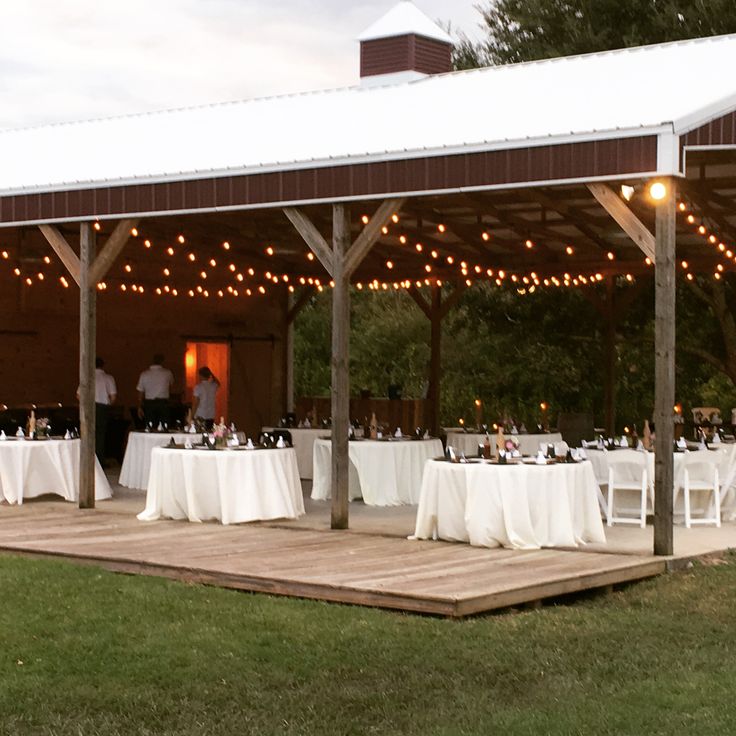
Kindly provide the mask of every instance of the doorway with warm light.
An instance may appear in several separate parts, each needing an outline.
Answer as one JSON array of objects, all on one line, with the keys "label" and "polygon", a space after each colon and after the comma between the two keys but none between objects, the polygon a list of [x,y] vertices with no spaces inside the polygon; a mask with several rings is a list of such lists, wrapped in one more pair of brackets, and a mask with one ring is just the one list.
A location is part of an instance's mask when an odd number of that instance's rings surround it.
[{"label": "doorway with warm light", "polygon": [[185,362],[186,392],[186,398],[188,402],[192,402],[194,388],[199,381],[198,372],[202,367],[208,367],[220,382],[220,387],[216,396],[216,420],[222,417],[228,422],[228,412],[230,381],[230,346],[229,342],[205,341],[188,341],[186,345]]}]

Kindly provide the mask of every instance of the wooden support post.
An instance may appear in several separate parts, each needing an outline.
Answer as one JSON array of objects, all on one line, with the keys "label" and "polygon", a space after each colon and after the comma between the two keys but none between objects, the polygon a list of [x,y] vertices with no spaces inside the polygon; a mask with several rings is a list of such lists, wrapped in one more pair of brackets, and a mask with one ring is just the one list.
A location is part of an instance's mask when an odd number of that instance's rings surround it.
[{"label": "wooden support post", "polygon": [[673,409],[675,398],[675,321],[676,299],[676,186],[674,178],[666,182],[667,198],[656,206],[655,300],[655,399],[654,418],[656,431],[655,452],[654,554],[659,555],[673,555],[673,549]]},{"label": "wooden support post", "polygon": [[441,370],[441,342],[442,320],[443,315],[441,297],[441,288],[435,284],[432,288],[430,314],[431,327],[429,383],[427,395],[429,407],[429,428],[432,435],[439,436],[440,426]]},{"label": "wooden support post", "polygon": [[332,352],[331,365],[332,387],[332,426],[331,439],[332,449],[331,528],[344,529],[348,527],[349,481],[349,446],[348,431],[350,419],[349,412],[349,346],[350,312],[349,273],[346,268],[346,256],[351,242],[349,209],[344,205],[336,203],[333,207],[333,221],[332,274],[334,285],[332,292]]},{"label": "wooden support post", "polygon": [[[380,236],[381,229],[402,206],[406,199],[398,198],[384,201],[377,209],[373,217],[353,243],[351,236],[350,209],[341,203],[332,205],[333,227],[331,247],[306,214],[295,208],[285,208],[284,213],[322,264],[334,282],[332,293],[332,356],[331,360],[332,462],[331,492],[332,504],[331,525],[333,529],[348,529],[349,513],[349,451],[348,436],[350,419],[349,406],[349,384],[350,278]],[[288,314],[295,314],[308,298],[304,293]]]},{"label": "wooden support post", "polygon": [[95,235],[92,225],[83,222],[80,226],[80,269],[79,273],[80,299],[80,344],[79,348],[80,426],[81,440],[79,474],[79,508],[95,508],[95,366],[96,338],[96,284],[90,280],[91,268],[95,258]]},{"label": "wooden support post", "polygon": [[294,304],[294,296],[290,293],[287,298],[286,305],[286,315],[284,356],[285,408],[287,414],[294,411],[294,324],[293,319],[289,319],[289,314]]},{"label": "wooden support post", "polygon": [[604,319],[605,340],[604,371],[604,402],[605,424],[606,431],[609,437],[613,437],[615,432],[616,406],[615,400],[616,386],[616,318],[614,298],[615,286],[613,279],[609,278],[606,282],[606,299]]}]

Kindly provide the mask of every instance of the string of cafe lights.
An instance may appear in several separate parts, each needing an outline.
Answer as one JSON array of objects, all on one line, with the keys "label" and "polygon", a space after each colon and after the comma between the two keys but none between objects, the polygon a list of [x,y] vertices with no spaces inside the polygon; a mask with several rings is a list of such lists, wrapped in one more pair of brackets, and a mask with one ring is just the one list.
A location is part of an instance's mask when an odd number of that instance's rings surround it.
[{"label": "string of cafe lights", "polygon": [[[406,279],[394,282],[375,279],[354,284],[357,289],[381,290],[419,288],[442,284],[452,280],[443,274],[442,278],[436,275],[439,269],[453,268],[469,287],[475,281],[486,281],[500,287],[505,286],[516,289],[519,294],[532,293],[540,287],[563,287],[596,285],[607,277],[600,273],[586,274],[567,271],[560,276],[543,277],[532,271],[521,273],[513,270],[485,268],[454,256],[441,254],[439,246],[426,249],[421,242],[416,242],[413,251],[424,258],[425,277],[421,279]],[[266,295],[266,285],[286,284],[289,291],[294,293],[296,284],[313,287],[318,291],[334,286],[333,282],[324,283],[319,277],[279,275],[266,270],[263,274],[267,283],[258,283],[259,278],[254,267],[238,268],[232,261],[227,268],[235,281],[220,288],[209,288],[201,283],[188,289],[176,287],[166,282],[153,287],[112,277],[98,284],[99,291],[107,291],[112,281],[118,281],[118,291],[131,294],[181,295],[209,297]],[[717,236],[700,223],[684,201],[678,204],[678,211],[686,217],[686,221],[708,242],[718,247],[724,258],[736,261],[736,257]],[[45,281],[42,269],[32,276],[24,273],[17,265],[13,271],[29,287],[35,281]],[[210,276],[210,270],[218,266],[217,258],[208,258],[197,274],[206,285]],[[493,238],[488,229],[482,229],[479,236],[482,241],[488,242]],[[167,256],[175,256],[178,250],[169,244],[163,251]],[[187,255],[188,262],[195,265],[199,257],[191,250]],[[153,243],[150,238],[142,238],[145,250],[153,250]],[[266,256],[275,256],[276,248],[269,244],[264,250]],[[69,279],[63,274],[58,280],[63,288],[69,288]],[[409,237],[403,233],[397,236],[401,246],[409,243]],[[522,245],[530,251],[537,245],[530,239],[526,239]],[[126,275],[132,274],[133,265],[127,260],[123,267]],[[439,222],[436,227],[439,236],[447,232],[447,227]],[[568,256],[573,256],[576,250],[568,244],[563,252]],[[172,269],[167,266],[161,272],[167,279],[172,275]],[[188,240],[181,234],[175,240],[182,247]],[[227,240],[220,245],[225,252],[230,251],[231,245]],[[131,235],[135,238],[142,237],[138,228],[132,228]],[[315,259],[314,254],[307,250],[306,259],[312,263]],[[634,282],[634,275],[620,274],[626,281]],[[394,262],[388,259],[384,265],[389,270],[393,270]],[[714,277],[718,279],[724,268],[719,264]],[[400,219],[395,213],[390,224],[399,225]],[[609,262],[615,260],[614,252],[608,251],[607,256]],[[5,250],[0,253],[4,260],[9,260],[9,252]],[[251,279],[256,279],[252,285],[245,285],[246,275]],[[361,219],[365,226],[371,219],[365,214]],[[687,271],[690,265],[683,260],[680,265]],[[384,235],[391,233],[387,224],[382,230]],[[52,262],[48,255],[43,260],[47,266]],[[102,227],[97,221],[93,226],[99,231]],[[650,258],[645,258],[647,265],[652,265]]]},{"label": "string of cafe lights", "polygon": [[[705,225],[705,217],[696,215],[693,207],[687,201],[679,201],[677,207],[677,211],[684,221],[693,231],[697,235],[704,239],[705,244],[714,247],[723,260],[730,266],[736,262],[736,254],[733,247],[727,245],[724,241],[716,232]],[[695,278],[690,268],[690,264],[686,260],[682,260],[679,265],[686,273],[686,278],[691,281]],[[720,280],[725,270],[724,264],[718,263],[712,277],[716,280]]]}]

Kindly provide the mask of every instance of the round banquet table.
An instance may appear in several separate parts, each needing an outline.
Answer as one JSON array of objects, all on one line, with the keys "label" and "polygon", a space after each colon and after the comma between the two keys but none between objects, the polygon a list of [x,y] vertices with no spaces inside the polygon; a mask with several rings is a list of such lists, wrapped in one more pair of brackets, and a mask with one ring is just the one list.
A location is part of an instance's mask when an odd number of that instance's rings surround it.
[{"label": "round banquet table", "polygon": [[[329,438],[331,434],[331,429],[311,428],[282,428],[286,431],[290,432],[292,439],[292,446],[296,452],[297,462],[300,478],[305,479],[313,479],[313,450],[315,440],[319,438]],[[263,427],[262,432],[271,432],[277,429],[283,429],[272,427]]]},{"label": "round banquet table", "polygon": [[[32,498],[47,494],[55,494],[71,502],[77,502],[79,498],[79,465],[81,441],[77,439],[19,440],[9,439],[0,442],[0,499],[12,504],[22,504],[25,498]],[[95,459],[95,498],[99,500],[111,498],[112,494],[108,481],[97,459]]]},{"label": "round banquet table", "polygon": [[[365,504],[377,506],[412,505],[418,502],[425,462],[429,459],[443,456],[443,448],[440,439],[417,440],[388,438],[384,440],[353,440],[349,442],[349,499],[362,498]],[[331,440],[317,439],[314,444],[314,478],[311,499],[324,500],[331,498]]]},{"label": "round banquet table", "polygon": [[[446,445],[454,447],[457,452],[461,452],[468,457],[476,457],[478,453],[478,446],[484,443],[485,434],[465,432],[460,429],[446,429]],[[545,433],[543,434],[510,434],[505,437],[519,440],[519,449],[523,455],[536,455],[540,444],[555,444],[563,441],[560,433]],[[495,457],[496,451],[496,433],[490,433],[491,452]]]},{"label": "round banquet table", "polygon": [[606,543],[598,501],[598,489],[591,462],[539,465],[522,463],[502,466],[485,462],[469,463],[451,463],[443,461],[430,461],[425,469],[417,515],[414,539],[438,538],[453,541],[468,542],[474,546],[534,549],[545,547],[575,547],[585,542]]},{"label": "round banquet table", "polygon": [[169,443],[172,436],[177,444],[184,444],[188,438],[193,443],[199,442],[202,435],[179,432],[141,432],[133,431],[129,434],[118,483],[122,486],[129,488],[143,490],[147,489],[151,459],[151,453],[154,448],[164,446]]},{"label": "round banquet table", "polygon": [[160,518],[185,519],[194,522],[217,520],[227,524],[282,518],[297,518],[305,513],[294,448],[249,450],[241,449],[207,450],[158,447],[151,451],[151,467],[147,491],[146,509],[136,517],[143,521],[153,521]]}]

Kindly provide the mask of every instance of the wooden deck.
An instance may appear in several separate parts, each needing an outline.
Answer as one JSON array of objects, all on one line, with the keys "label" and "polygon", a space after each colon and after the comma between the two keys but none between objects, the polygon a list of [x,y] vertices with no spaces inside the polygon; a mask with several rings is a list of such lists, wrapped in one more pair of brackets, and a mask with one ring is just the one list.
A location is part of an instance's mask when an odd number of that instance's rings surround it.
[{"label": "wooden deck", "polygon": [[665,571],[666,561],[649,556],[561,550],[523,551],[477,548],[462,544],[416,541],[376,534],[286,528],[260,525],[223,526],[216,524],[193,524],[179,521],[139,522],[134,517],[104,510],[80,511],[72,505],[56,503],[34,503],[19,507],[0,507],[0,552],[61,557],[120,572],[159,576],[256,592],[459,617],[655,576]]}]

